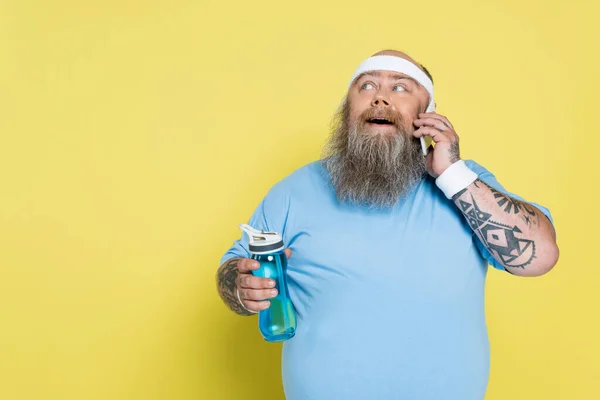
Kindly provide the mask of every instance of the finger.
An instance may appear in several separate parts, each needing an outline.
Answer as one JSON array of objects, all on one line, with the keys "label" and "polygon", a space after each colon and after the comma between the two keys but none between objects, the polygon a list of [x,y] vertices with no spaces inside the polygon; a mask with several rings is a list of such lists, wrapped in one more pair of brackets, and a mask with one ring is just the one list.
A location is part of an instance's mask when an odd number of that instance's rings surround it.
[{"label": "finger", "polygon": [[251,259],[245,258],[240,259],[240,260],[237,265],[238,267],[238,271],[242,273],[248,273],[259,268],[260,265],[259,265],[258,261]]},{"label": "finger", "polygon": [[275,287],[275,281],[272,279],[258,277],[250,274],[240,274],[239,277],[239,287],[243,288],[256,289],[267,289]]},{"label": "finger", "polygon": [[420,119],[427,118],[433,118],[438,120],[442,122],[447,126],[452,129],[454,129],[452,124],[451,123],[446,117],[435,112],[428,112],[426,113],[420,113],[419,116]]},{"label": "finger", "polygon": [[267,309],[270,305],[270,301],[257,301],[243,300],[242,302],[243,304],[248,310],[253,311],[261,311]]},{"label": "finger", "polygon": [[284,251],[286,255],[286,257],[289,259],[290,258],[292,254],[292,250],[290,248],[286,248]]},{"label": "finger", "polygon": [[438,119],[437,119],[429,117],[427,118],[421,118],[414,121],[414,125],[418,127],[427,126],[433,127],[439,130],[444,131],[452,129],[443,122]]},{"label": "finger", "polygon": [[245,300],[250,300],[257,301],[266,300],[275,297],[278,293],[276,289],[259,289],[239,288],[240,299]]},{"label": "finger", "polygon": [[451,129],[454,129],[453,125],[450,122],[445,116],[438,114],[434,112],[431,112],[427,113],[421,113],[419,114],[419,118],[433,118],[438,120],[442,122]]},{"label": "finger", "polygon": [[419,138],[425,136],[430,136],[435,144],[444,141],[450,141],[450,139],[444,132],[434,128],[430,127],[421,127],[413,132],[413,136]]}]

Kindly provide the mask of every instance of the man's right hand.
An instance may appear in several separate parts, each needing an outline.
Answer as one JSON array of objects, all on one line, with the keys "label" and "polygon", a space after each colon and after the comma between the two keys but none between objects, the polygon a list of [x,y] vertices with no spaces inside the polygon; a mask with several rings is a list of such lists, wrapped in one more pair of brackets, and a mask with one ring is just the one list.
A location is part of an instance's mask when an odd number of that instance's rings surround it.
[{"label": "man's right hand", "polygon": [[[259,261],[246,258],[241,258],[237,264],[238,274],[236,281],[236,290],[239,291],[239,299],[247,310],[253,312],[257,312],[266,309],[270,306],[270,299],[277,295],[277,291],[275,288],[275,280],[268,278],[262,278],[252,275],[252,271],[259,269]],[[286,255],[289,259],[292,253],[291,249],[284,249]]]}]

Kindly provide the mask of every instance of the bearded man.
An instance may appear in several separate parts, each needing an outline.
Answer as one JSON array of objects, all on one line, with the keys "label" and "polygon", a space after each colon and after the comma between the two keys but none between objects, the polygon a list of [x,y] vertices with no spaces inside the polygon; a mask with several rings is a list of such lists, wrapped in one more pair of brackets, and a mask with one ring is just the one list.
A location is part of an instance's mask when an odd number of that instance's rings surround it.
[{"label": "bearded man", "polygon": [[[484,288],[488,265],[517,276],[540,276],[555,266],[559,255],[550,211],[505,190],[488,170],[474,162],[460,159],[458,136],[448,118],[435,113],[433,82],[429,71],[406,54],[388,49],[365,60],[351,77],[348,92],[334,120],[333,129],[322,159],[304,166],[273,186],[250,218],[249,225],[260,230],[280,232],[287,246],[289,291],[297,316],[297,334],[282,346],[282,372],[285,395],[288,400],[369,400],[404,399],[467,400],[484,398],[489,375],[489,345],[484,310]],[[247,239],[242,236],[224,255],[217,276],[219,293],[226,304],[239,315],[250,315],[269,307],[269,299],[277,295],[273,281],[251,275],[259,264],[250,258]]]}]

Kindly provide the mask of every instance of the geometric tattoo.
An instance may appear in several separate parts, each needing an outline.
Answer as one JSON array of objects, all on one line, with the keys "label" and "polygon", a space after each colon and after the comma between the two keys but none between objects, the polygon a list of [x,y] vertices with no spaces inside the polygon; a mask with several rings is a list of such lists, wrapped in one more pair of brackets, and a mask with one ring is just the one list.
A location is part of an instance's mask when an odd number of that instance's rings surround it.
[{"label": "geometric tattoo", "polygon": [[[517,237],[522,232],[517,226],[511,227],[494,221],[490,219],[492,215],[481,210],[471,193],[472,203],[459,199],[459,195],[454,197],[474,232],[476,232],[482,242],[489,251],[507,267],[519,268],[523,268],[532,262],[535,257],[535,245],[534,241]],[[520,203],[515,203],[510,199],[507,198],[515,208],[514,214],[518,213],[521,206],[526,212],[534,214]],[[507,203],[503,197],[502,204]],[[465,190],[458,194],[460,195],[464,194]]]},{"label": "geometric tattoo", "polygon": [[524,203],[516,200],[512,199],[504,194],[488,186],[494,195],[497,200],[497,204],[502,207],[504,206],[504,211],[509,214],[511,213],[517,214],[521,211],[524,213],[523,218],[525,222],[529,225],[531,224],[531,219],[536,217],[536,214],[530,205]]}]

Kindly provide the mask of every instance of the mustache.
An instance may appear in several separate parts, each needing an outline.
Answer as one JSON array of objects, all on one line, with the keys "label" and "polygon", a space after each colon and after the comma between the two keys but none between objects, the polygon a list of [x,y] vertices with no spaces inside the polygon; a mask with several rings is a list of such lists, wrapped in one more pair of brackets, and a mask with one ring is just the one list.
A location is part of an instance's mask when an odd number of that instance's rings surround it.
[{"label": "mustache", "polygon": [[401,114],[388,108],[380,107],[378,108],[370,108],[364,111],[359,117],[359,123],[362,125],[367,123],[372,120],[384,120],[388,121],[392,124],[398,128],[404,126],[405,121]]}]

